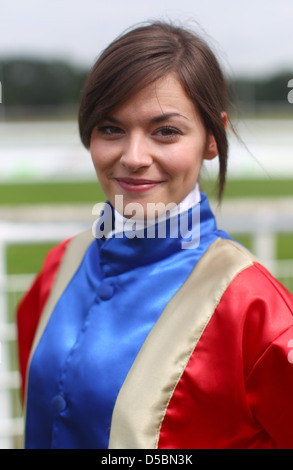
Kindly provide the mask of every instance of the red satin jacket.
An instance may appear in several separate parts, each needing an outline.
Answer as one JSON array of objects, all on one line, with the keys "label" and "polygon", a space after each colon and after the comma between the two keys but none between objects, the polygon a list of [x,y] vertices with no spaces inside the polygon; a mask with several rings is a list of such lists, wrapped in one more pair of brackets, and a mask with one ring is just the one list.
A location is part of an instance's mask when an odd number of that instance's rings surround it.
[{"label": "red satin jacket", "polygon": [[[150,333],[124,383],[114,408],[109,448],[190,448],[229,448],[293,448],[293,297],[278,281],[241,246],[229,240],[218,239],[210,247],[197,264],[192,274],[172,300]],[[18,313],[19,353],[24,392],[29,355],[39,319],[70,241],[66,240],[52,251],[47,258],[43,270],[21,304]],[[178,311],[183,319],[178,324]]]}]

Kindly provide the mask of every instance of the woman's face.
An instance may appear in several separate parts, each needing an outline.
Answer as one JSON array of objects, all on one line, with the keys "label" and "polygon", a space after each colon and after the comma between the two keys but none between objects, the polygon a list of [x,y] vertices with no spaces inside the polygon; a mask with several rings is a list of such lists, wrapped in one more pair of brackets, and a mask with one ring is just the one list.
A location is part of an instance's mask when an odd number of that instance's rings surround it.
[{"label": "woman's face", "polygon": [[142,207],[145,216],[148,203],[154,203],[164,207],[171,203],[179,204],[193,188],[197,180],[203,158],[211,159],[217,155],[217,149],[213,136],[208,135],[200,117],[192,102],[187,96],[178,80],[173,75],[168,75],[157,81],[135,94],[127,101],[116,109],[95,127],[91,136],[90,151],[100,185],[111,204],[115,206],[115,195],[123,196],[123,208],[130,203],[139,203]]}]

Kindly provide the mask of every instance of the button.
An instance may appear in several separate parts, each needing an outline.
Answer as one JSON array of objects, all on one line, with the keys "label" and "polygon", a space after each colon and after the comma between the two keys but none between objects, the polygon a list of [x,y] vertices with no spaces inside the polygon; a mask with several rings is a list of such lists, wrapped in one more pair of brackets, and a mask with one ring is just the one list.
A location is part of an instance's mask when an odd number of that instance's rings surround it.
[{"label": "button", "polygon": [[99,286],[98,291],[98,293],[99,297],[103,300],[109,300],[114,294],[114,289],[113,285],[104,283],[103,283]]},{"label": "button", "polygon": [[66,406],[66,402],[63,396],[61,395],[56,395],[52,400],[51,404],[54,411],[58,413],[59,413],[65,410]]}]

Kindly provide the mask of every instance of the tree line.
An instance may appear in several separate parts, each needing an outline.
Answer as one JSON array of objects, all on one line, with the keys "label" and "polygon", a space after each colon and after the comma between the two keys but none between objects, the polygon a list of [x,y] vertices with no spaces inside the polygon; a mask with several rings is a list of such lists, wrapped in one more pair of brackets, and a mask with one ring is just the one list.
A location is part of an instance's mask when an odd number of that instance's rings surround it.
[{"label": "tree line", "polygon": [[[76,113],[84,83],[89,70],[61,61],[54,60],[50,61],[26,58],[10,58],[0,59],[0,80],[2,87],[2,102],[7,116],[26,113],[28,109],[36,114],[47,113],[61,113],[65,111]],[[288,106],[288,83],[293,77],[293,70],[276,73],[269,77],[264,77],[255,79],[238,77],[233,79],[228,79],[230,97],[233,104],[240,107],[259,106],[264,104]]]},{"label": "tree line", "polygon": [[0,80],[2,84],[2,102],[5,107],[5,114],[9,116],[25,113],[28,109],[36,114],[49,113],[55,114],[65,109],[72,110],[77,109],[83,85],[88,71],[81,68],[62,61],[45,61],[41,60],[20,58],[21,59],[12,59],[0,60]]}]

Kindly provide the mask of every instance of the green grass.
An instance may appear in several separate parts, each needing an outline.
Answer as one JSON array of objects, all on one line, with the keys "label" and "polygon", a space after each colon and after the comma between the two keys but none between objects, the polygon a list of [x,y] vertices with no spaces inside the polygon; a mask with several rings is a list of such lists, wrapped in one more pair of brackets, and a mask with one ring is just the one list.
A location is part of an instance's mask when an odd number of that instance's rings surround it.
[{"label": "green grass", "polygon": [[230,180],[227,184],[225,192],[225,197],[233,198],[246,197],[278,197],[276,198],[284,197],[293,196],[293,179],[282,179],[278,180],[262,179],[257,180]]},{"label": "green grass", "polygon": [[[62,182],[23,184],[4,184],[0,185],[0,205],[52,204],[69,203],[75,204],[80,203],[88,203],[93,204],[106,199],[99,185],[96,181],[89,181],[87,182]],[[293,196],[293,179],[232,179],[227,182],[224,194],[224,199],[228,198],[259,197],[284,197]],[[201,182],[201,187],[210,197],[215,198],[217,193],[216,182],[213,180],[207,180]]]},{"label": "green grass", "polygon": [[[263,198],[270,197],[274,198],[289,197],[293,196],[293,178],[283,179],[231,179],[227,181],[223,197],[223,204],[225,199],[236,198]],[[215,198],[217,197],[217,186],[215,180],[202,181],[201,187],[210,197]]]},{"label": "green grass", "polygon": [[280,234],[282,235],[278,235],[277,242],[277,258],[280,259],[293,259],[293,234]]},{"label": "green grass", "polygon": [[[293,259],[293,234],[278,234],[276,238],[276,255],[278,260],[282,260]],[[236,235],[230,234],[231,236],[245,246],[251,251],[254,251],[252,239],[249,235]]]},{"label": "green grass", "polygon": [[99,185],[96,181],[90,181],[88,182],[54,182],[50,183],[46,182],[27,184],[29,183],[15,184],[4,184],[0,185],[0,205],[4,205],[51,204],[70,203],[74,204],[79,203],[95,203],[106,199]]},{"label": "green grass", "polygon": [[37,273],[41,268],[45,257],[48,252],[55,244],[43,244],[34,244],[14,245],[8,246],[7,253],[7,274],[26,274]]}]

